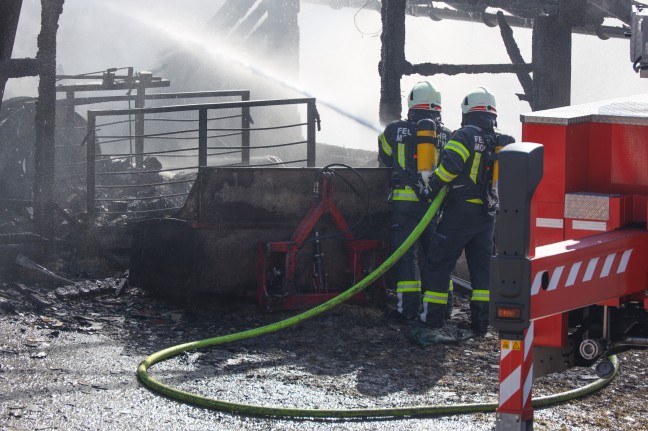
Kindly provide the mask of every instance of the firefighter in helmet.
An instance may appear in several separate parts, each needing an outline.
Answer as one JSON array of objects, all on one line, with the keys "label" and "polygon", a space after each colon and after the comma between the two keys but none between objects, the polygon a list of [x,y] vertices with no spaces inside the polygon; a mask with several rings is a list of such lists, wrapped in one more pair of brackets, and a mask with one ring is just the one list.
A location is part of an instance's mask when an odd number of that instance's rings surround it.
[{"label": "firefighter in helmet", "polygon": [[[415,191],[418,182],[417,161],[417,124],[421,124],[427,139],[431,139],[436,147],[434,161],[435,165],[437,150],[444,146],[451,132],[441,122],[441,93],[432,83],[424,81],[416,84],[408,95],[408,112],[406,120],[398,120],[388,124],[378,139],[379,165],[383,167],[390,167],[392,171],[390,182],[391,190],[389,197],[391,212],[391,246],[393,250],[399,247],[411,233],[420,221],[428,208],[429,202],[420,202]],[[388,319],[405,322],[418,322],[421,308],[422,283],[419,268],[419,250],[423,250],[424,255],[428,253],[434,223],[430,223],[417,242],[395,264],[390,274],[395,284],[397,301],[396,308],[388,312]],[[448,308],[446,313],[450,314],[452,310]],[[427,283],[423,282],[423,286],[427,289]],[[446,279],[446,291],[449,283]],[[449,300],[449,308],[453,304]],[[435,168],[431,165],[430,172]]]},{"label": "firefighter in helmet", "polygon": [[422,319],[428,328],[439,328],[443,326],[446,304],[449,300],[447,279],[464,250],[472,286],[472,295],[470,304],[472,332],[480,336],[487,332],[489,321],[489,267],[494,245],[493,236],[497,199],[493,184],[493,174],[497,151],[503,146],[515,141],[512,137],[498,133],[496,127],[497,114],[495,97],[486,87],[479,87],[466,95],[461,104],[462,112],[462,127],[454,132],[440,154],[439,163],[429,180],[427,188],[421,188],[420,196],[424,200],[432,199],[444,186],[448,187],[442,215],[432,239],[432,253],[428,254],[424,269],[429,280],[429,290],[424,291]]}]

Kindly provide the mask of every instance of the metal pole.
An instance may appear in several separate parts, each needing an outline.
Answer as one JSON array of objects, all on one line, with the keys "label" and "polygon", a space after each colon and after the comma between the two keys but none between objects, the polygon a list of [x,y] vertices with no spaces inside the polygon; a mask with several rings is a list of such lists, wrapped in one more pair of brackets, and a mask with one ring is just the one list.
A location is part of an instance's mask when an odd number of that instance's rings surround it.
[{"label": "metal pole", "polygon": [[[247,105],[242,108],[241,126],[242,130],[242,147],[244,147],[242,151],[241,158],[241,162],[244,166],[250,164],[250,149],[249,149],[251,141],[250,130],[251,119],[250,114],[250,109]],[[242,101],[249,101],[250,96],[249,93],[242,95]]]},{"label": "metal pole", "polygon": [[[144,114],[141,112],[136,112],[135,117],[135,154],[136,152],[135,162],[136,168],[143,168],[144,139],[143,135],[145,134],[144,120]],[[139,82],[137,88],[135,103],[135,108],[144,108],[145,104],[145,98],[146,88],[152,77],[152,73],[148,72],[140,72],[139,77]]]},{"label": "metal pole", "polygon": [[315,101],[307,102],[307,167],[314,167],[316,159],[316,112]]},{"label": "metal pole", "polygon": [[208,113],[206,109],[199,109],[199,138],[198,163],[199,167],[207,166],[207,113]]}]

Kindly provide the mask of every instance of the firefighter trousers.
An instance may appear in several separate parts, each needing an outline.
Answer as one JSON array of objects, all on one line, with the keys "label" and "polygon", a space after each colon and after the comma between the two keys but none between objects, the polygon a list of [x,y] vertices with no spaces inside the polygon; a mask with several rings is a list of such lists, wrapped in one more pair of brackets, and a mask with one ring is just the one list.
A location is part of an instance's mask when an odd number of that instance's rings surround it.
[{"label": "firefighter trousers", "polygon": [[430,249],[424,269],[424,276],[429,284],[429,289],[424,291],[421,319],[430,327],[441,327],[446,313],[447,302],[449,301],[448,288],[448,280],[463,250],[465,254],[473,290],[470,304],[472,328],[477,332],[486,332],[488,323],[490,262],[493,250],[494,215],[487,212],[483,205],[466,202],[448,202],[430,242]]},{"label": "firefighter trousers", "polygon": [[[436,224],[435,218],[425,229],[419,238],[394,265],[391,270],[392,282],[395,286],[397,299],[396,310],[404,317],[410,319],[418,318],[421,307],[421,296],[424,289],[428,289],[427,272],[420,270],[419,262],[425,263],[431,246],[431,241]],[[391,223],[391,247],[393,252],[404,242],[418,224],[429,207],[427,203],[411,202],[392,202]],[[452,312],[452,298],[449,299],[445,312],[448,317]]]},{"label": "firefighter trousers", "polygon": [[[419,313],[421,302],[421,274],[419,268],[419,253],[428,249],[432,234],[432,227],[428,225],[419,238],[392,267],[392,276],[395,283],[397,300],[396,309],[403,317],[414,319]],[[403,243],[420,221],[425,209],[423,205],[417,202],[392,202],[391,223],[391,247],[393,252]]]}]

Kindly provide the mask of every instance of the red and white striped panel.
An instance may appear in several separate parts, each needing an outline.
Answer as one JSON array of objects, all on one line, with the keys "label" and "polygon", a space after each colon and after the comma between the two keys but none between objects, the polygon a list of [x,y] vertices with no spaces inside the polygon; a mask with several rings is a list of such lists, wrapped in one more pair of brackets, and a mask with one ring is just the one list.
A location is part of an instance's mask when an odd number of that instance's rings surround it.
[{"label": "red and white striped panel", "polygon": [[534,333],[534,322],[532,321],[525,332],[523,340],[501,340],[499,400],[498,412],[520,414],[526,420],[532,416],[532,409],[531,398],[533,374],[533,357],[532,352]]},{"label": "red and white striped panel", "polygon": [[[576,284],[586,283],[596,279],[602,279],[612,274],[621,274],[625,272],[634,249],[629,249],[622,252],[617,252],[602,256],[593,257],[587,260],[574,262],[568,265],[559,266],[551,271],[551,277],[547,286],[546,291],[551,291],[563,288],[567,288]],[[531,288],[531,296],[535,295],[539,293],[541,289],[543,275],[549,271],[543,270],[535,274]]]}]

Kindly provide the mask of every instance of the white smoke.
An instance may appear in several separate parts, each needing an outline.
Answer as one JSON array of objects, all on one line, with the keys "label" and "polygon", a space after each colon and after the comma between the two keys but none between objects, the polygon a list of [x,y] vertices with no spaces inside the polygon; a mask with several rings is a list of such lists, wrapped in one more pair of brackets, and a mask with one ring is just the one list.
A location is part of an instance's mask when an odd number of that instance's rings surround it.
[{"label": "white smoke", "polygon": [[[301,33],[299,81],[293,85],[322,101],[318,106],[322,121],[322,130],[318,135],[318,141],[345,147],[372,150],[376,148],[380,86],[378,63],[380,59],[380,14],[375,11],[346,8],[338,9],[302,2],[299,18]],[[110,0],[67,0],[60,23],[58,42],[58,59],[60,70],[70,74],[104,70],[111,67],[134,66],[136,70],[149,70],[159,66],[160,59],[177,44],[177,40],[164,33],[165,26],[199,33],[209,18],[215,14],[223,1],[201,0],[182,2],[175,0]],[[451,21],[435,21],[407,16],[406,58],[412,63],[430,62],[452,64],[510,63],[497,28],[489,28],[482,24]],[[631,69],[628,40],[611,39],[604,41],[592,36],[574,35],[572,62],[572,104],[631,95],[645,91],[646,85]],[[403,78],[401,88],[404,96],[418,80],[429,79],[441,88],[443,95],[443,119],[450,129],[458,128],[460,121],[459,104],[465,93],[478,86],[488,86],[497,96],[500,129],[521,139],[520,114],[530,111],[528,103],[519,101],[515,94],[523,92],[514,74],[501,75],[409,76]],[[40,2],[24,1],[13,58],[35,57],[40,18]],[[4,98],[36,94],[37,79],[32,78],[10,79]],[[526,61],[531,62],[531,30],[514,28],[516,40]],[[137,23],[139,19],[127,19],[125,15],[157,22],[159,29]],[[362,125],[348,116],[359,118],[370,126]],[[194,90],[206,90],[196,83]]]}]

